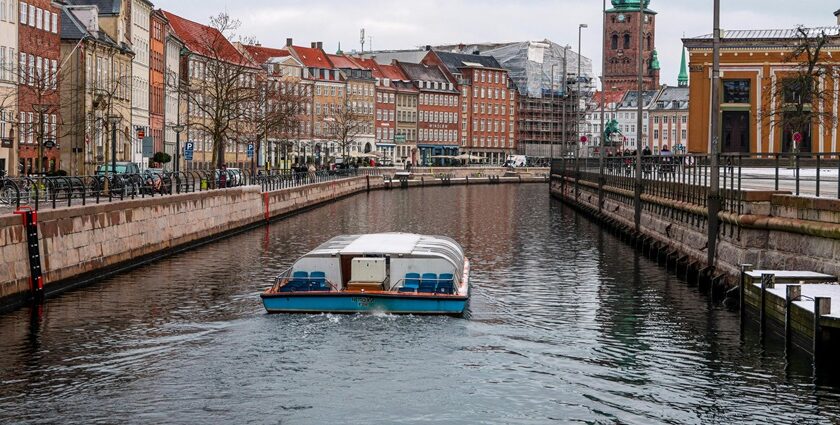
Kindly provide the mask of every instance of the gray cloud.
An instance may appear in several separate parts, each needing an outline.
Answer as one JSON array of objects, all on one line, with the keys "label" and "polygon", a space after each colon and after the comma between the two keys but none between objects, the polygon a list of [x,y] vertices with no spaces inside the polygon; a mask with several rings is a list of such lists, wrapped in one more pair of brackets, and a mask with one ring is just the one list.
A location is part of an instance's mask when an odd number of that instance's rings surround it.
[{"label": "gray cloud", "polygon": [[[324,41],[325,49],[335,51],[339,42],[345,51],[359,48],[359,29],[364,27],[373,40],[374,49],[410,48],[427,44],[443,44],[463,42],[533,40],[548,38],[561,44],[566,43],[577,49],[577,28],[579,23],[589,24],[582,37],[582,53],[594,60],[596,70],[600,70],[601,40],[601,0],[535,0],[513,1],[487,0],[444,0],[410,1],[358,0],[351,2],[321,0],[299,1],[242,0],[238,1],[208,0],[156,0],[156,6],[196,21],[206,22],[210,16],[224,10],[242,21],[241,35],[255,35],[265,45],[282,46],[287,37],[294,37],[296,44],[307,45],[312,41]],[[729,29],[754,28],[789,28],[800,24],[808,26],[827,26],[836,24],[833,13],[840,5],[826,0],[799,0],[795,2],[776,0],[723,0],[722,27]],[[653,0],[650,7],[658,12],[657,35],[656,43],[662,65],[662,83],[675,84],[678,71],[682,35],[693,36],[712,32],[712,0]]]}]

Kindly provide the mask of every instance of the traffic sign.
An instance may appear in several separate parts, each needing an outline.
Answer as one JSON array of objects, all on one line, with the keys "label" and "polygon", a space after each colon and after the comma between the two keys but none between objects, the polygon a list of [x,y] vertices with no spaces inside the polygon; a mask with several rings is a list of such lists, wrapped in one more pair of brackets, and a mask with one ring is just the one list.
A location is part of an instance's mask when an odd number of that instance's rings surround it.
[{"label": "traffic sign", "polygon": [[581,136],[580,141],[580,142],[584,144],[587,143],[588,139],[587,136],[583,135],[585,136]]},{"label": "traffic sign", "polygon": [[793,141],[796,143],[801,143],[803,139],[803,136],[801,132],[795,132],[793,135]]},{"label": "traffic sign", "polygon": [[153,137],[147,136],[142,139],[142,156],[147,158],[151,158],[154,154],[154,142]]},{"label": "traffic sign", "polygon": [[189,141],[185,143],[184,150],[184,159],[187,161],[193,161],[194,143],[195,142]]},{"label": "traffic sign", "polygon": [[247,146],[247,158],[251,159],[252,158],[254,157],[254,145],[253,143],[249,143]]}]

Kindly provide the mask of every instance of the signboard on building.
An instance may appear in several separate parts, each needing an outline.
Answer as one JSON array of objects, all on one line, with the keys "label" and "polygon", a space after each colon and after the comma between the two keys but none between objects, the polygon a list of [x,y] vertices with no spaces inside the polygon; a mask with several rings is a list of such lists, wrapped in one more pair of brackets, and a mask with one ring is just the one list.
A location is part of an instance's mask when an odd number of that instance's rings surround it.
[{"label": "signboard on building", "polygon": [[0,139],[0,147],[5,148],[12,148],[13,146],[13,139],[9,138],[4,138]]},{"label": "signboard on building", "polygon": [[394,139],[395,143],[405,143],[406,141],[406,136],[402,134],[397,134],[399,135],[395,135]]}]

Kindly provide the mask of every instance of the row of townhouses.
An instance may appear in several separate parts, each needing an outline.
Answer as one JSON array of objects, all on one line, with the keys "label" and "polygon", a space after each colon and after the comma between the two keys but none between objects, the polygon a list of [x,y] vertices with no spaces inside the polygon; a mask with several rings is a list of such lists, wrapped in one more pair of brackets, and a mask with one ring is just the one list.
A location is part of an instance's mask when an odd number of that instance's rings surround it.
[{"label": "row of townhouses", "polygon": [[298,46],[289,38],[284,46],[232,43],[222,14],[207,26],[156,8],[148,0],[0,0],[0,172],[7,175],[62,173],[91,176],[107,164],[131,162],[146,167],[210,169],[223,165],[241,167],[286,167],[293,163],[325,164],[348,159],[398,165],[436,165],[461,160],[498,164],[515,152],[548,158],[548,144],[577,140],[573,125],[559,135],[549,122],[561,119],[572,121],[583,119],[578,97],[591,95],[593,78],[590,60],[548,41],[420,48],[398,58],[386,52],[361,54],[327,53],[320,41]]}]

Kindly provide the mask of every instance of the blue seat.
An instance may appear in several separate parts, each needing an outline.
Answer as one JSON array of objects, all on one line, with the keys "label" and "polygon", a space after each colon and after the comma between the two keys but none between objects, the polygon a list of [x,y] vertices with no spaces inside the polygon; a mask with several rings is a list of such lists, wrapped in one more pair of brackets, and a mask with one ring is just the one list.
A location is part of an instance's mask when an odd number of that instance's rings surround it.
[{"label": "blue seat", "polygon": [[403,287],[416,289],[419,288],[420,282],[420,277],[421,277],[419,273],[406,273]]},{"label": "blue seat", "polygon": [[305,271],[294,271],[292,275],[293,278],[301,278],[305,279],[309,277],[309,273]]},{"label": "blue seat", "polygon": [[415,288],[406,287],[402,287],[397,291],[400,293],[416,293],[417,289]]},{"label": "blue seat", "polygon": [[435,293],[438,281],[437,274],[433,273],[423,273],[421,281],[418,292],[429,293]]}]

